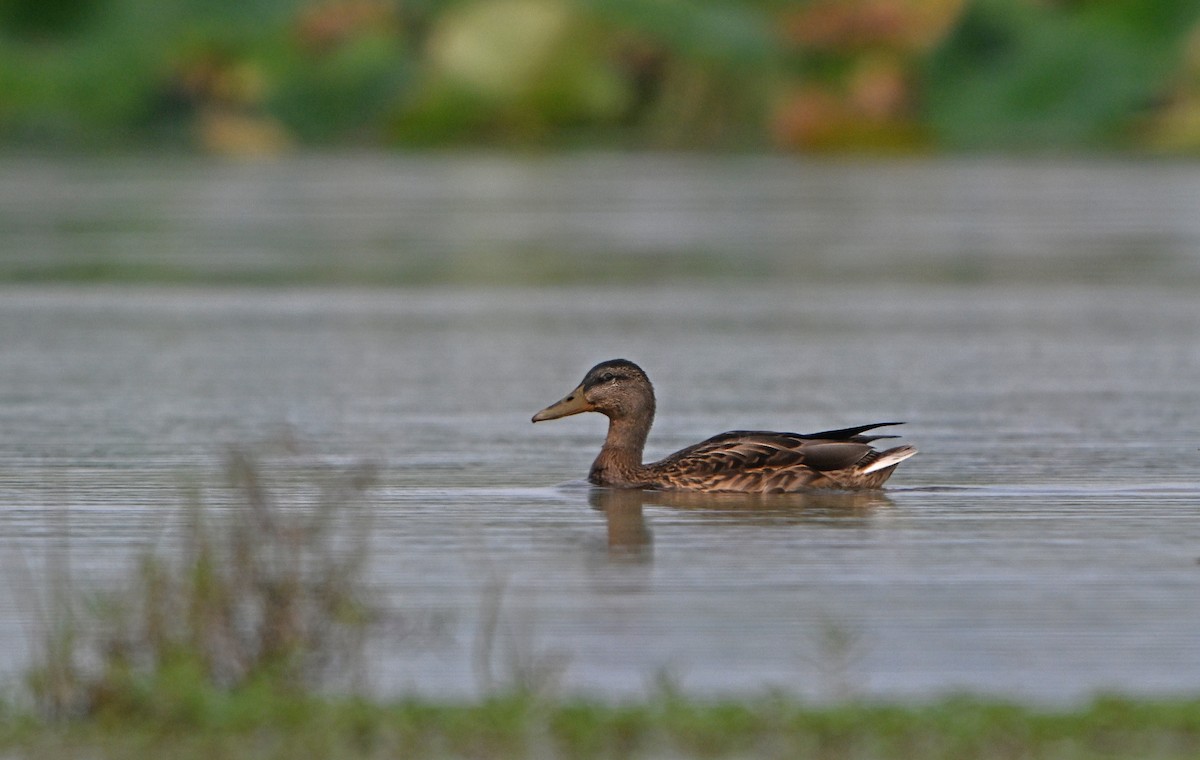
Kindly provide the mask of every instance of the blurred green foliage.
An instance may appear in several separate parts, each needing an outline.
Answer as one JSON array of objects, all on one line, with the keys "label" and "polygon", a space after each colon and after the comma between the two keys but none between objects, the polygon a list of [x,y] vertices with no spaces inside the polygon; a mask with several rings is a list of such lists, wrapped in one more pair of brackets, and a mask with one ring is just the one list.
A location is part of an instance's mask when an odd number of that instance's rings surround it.
[{"label": "blurred green foliage", "polygon": [[57,721],[24,714],[18,706],[0,703],[0,745],[10,757],[114,759],[168,757],[177,760],[306,758],[348,760],[390,758],[453,760],[663,758],[710,760],[733,758],[852,760],[1115,760],[1191,760],[1200,748],[1200,704],[1194,697],[1152,701],[1107,696],[1067,708],[1020,704],[958,696],[917,703],[855,702],[820,706],[782,694],[754,695],[740,699],[653,693],[644,699],[610,702],[576,697],[546,700],[526,693],[500,694],[468,703],[409,698],[387,701],[275,688],[259,682],[232,692],[219,691],[182,669],[157,683],[124,711]]},{"label": "blurred green foliage", "polygon": [[1173,72],[1178,68],[1187,34],[1195,29],[1198,5],[1194,0],[1124,0],[1054,4],[1015,3],[1004,0],[978,0],[967,7],[957,29],[930,61],[926,86],[929,122],[944,142],[957,146],[994,148],[1111,147],[1128,141],[1139,117],[1148,117],[1156,107]]},{"label": "blurred green foliage", "polygon": [[0,141],[12,146],[89,148],[185,145],[222,153],[270,153],[300,145],[435,146],[472,145],[594,146],[651,148],[932,149],[1200,148],[1200,0],[612,0],[0,0]]}]

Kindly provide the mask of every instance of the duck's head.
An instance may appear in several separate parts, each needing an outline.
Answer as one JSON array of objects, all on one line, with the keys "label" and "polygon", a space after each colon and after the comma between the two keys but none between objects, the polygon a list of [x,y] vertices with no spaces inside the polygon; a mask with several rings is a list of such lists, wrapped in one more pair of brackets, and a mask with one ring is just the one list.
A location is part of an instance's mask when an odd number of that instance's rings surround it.
[{"label": "duck's head", "polygon": [[643,370],[632,362],[622,359],[615,359],[600,363],[588,371],[581,383],[566,397],[534,415],[531,421],[536,422],[554,419],[589,411],[599,412],[613,419],[632,417],[652,418],[655,410],[654,391],[649,379]]}]

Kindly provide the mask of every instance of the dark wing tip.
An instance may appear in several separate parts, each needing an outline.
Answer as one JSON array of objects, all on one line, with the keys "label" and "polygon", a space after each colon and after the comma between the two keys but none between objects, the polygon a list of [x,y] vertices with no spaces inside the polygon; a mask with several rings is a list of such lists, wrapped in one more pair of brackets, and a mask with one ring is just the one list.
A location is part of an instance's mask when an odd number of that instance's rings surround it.
[{"label": "dark wing tip", "polygon": [[[901,425],[905,423],[898,421],[874,423],[848,428],[824,431],[801,435],[802,438],[813,440],[855,440],[860,434],[880,427]],[[873,438],[892,437],[898,436],[877,436]]]}]

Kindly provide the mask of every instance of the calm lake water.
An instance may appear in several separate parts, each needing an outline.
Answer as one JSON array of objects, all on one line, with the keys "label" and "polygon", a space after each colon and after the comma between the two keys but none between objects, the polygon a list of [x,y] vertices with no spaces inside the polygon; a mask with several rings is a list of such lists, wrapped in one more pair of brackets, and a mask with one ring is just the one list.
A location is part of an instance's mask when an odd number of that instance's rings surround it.
[{"label": "calm lake water", "polygon": [[[747,693],[777,687],[815,698],[929,696],[956,690],[1055,701],[1081,699],[1103,689],[1155,695],[1200,690],[1200,166],[1000,163],[806,164],[777,160],[584,157],[534,160],[446,157],[434,159],[321,158],[255,167],[183,162],[8,163],[0,181],[0,274],[37,281],[0,287],[0,612],[0,670],[13,675],[27,663],[40,614],[29,587],[66,544],[75,577],[100,584],[122,574],[137,550],[168,540],[192,491],[217,508],[235,503],[222,486],[221,464],[229,444],[262,449],[267,474],[283,499],[297,488],[273,452],[285,437],[300,447],[287,461],[379,467],[379,484],[370,494],[373,581],[405,619],[371,643],[370,687],[389,693],[468,695],[543,670],[566,691],[637,697],[663,677],[696,694]],[[727,428],[804,431],[897,419],[921,455],[901,465],[885,493],[740,499],[609,493],[582,482],[605,432],[594,414],[530,425],[530,414],[567,393],[595,361],[621,356],[640,362],[657,385],[660,411],[647,454],[654,458]],[[487,668],[480,667],[481,629],[499,607]],[[55,283],[85,276],[173,283]],[[253,289],[219,284],[241,275],[270,285]]]}]

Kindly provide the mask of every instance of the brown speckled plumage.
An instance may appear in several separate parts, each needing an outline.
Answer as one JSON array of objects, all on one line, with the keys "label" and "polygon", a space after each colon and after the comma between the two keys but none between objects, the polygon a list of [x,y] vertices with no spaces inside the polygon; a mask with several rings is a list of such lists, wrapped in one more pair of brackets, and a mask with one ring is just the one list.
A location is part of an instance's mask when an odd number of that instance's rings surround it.
[{"label": "brown speckled plumage", "polygon": [[619,359],[596,364],[572,393],[534,416],[536,422],[593,410],[609,417],[608,436],[590,471],[589,480],[596,485],[626,488],[719,492],[772,493],[822,488],[860,490],[880,488],[898,464],[917,452],[907,445],[880,451],[870,446],[871,441],[894,436],[863,435],[873,428],[901,423],[888,422],[810,434],[752,431],[728,431],[649,464],[642,464],[642,454],[655,412],[654,390],[644,371],[634,363]]}]

